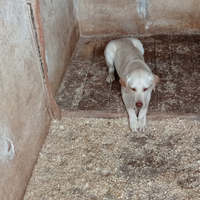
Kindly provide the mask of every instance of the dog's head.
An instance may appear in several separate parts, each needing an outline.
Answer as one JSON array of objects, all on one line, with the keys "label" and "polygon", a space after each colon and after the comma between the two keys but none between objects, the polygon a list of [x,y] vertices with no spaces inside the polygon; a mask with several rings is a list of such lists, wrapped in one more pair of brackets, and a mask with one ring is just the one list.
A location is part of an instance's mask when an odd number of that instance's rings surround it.
[{"label": "dog's head", "polygon": [[158,76],[151,73],[145,70],[139,69],[133,71],[125,77],[121,78],[119,81],[122,86],[126,88],[126,92],[127,94],[132,96],[134,100],[135,106],[139,108],[146,107],[148,106],[150,99],[152,90],[156,91],[155,90],[156,85],[157,86],[160,81],[160,79]]}]

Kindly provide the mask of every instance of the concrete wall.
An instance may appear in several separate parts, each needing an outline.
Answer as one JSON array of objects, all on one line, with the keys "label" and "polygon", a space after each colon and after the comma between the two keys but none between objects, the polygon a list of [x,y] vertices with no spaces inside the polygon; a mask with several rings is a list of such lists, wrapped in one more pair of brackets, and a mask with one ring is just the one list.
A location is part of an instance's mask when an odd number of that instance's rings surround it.
[{"label": "concrete wall", "polygon": [[[39,152],[43,143],[49,128],[51,119],[49,111],[49,105],[48,98],[42,65],[41,58],[38,51],[38,47],[33,22],[33,17],[30,8],[30,1],[22,0],[8,0],[4,1],[0,1],[0,52],[1,57],[0,62],[0,133],[0,199],[5,200],[17,200],[22,199],[34,166],[37,160]],[[41,8],[45,41],[47,65],[49,69],[49,76],[53,93],[57,90],[71,55],[75,47],[77,40],[78,32],[76,29],[76,22],[73,10],[73,1],[68,0],[64,1],[59,0],[55,1],[41,1]],[[36,29],[40,26],[35,22]]]},{"label": "concrete wall", "polygon": [[54,1],[50,0],[40,0],[40,8],[42,20],[44,35],[45,46],[46,56],[46,60],[48,71],[48,75],[51,87],[53,93],[54,95],[57,91],[64,75],[64,73],[70,60],[72,54],[74,50],[76,44],[79,38],[79,33],[78,22],[76,19],[76,15],[74,7],[72,0],[58,0]]},{"label": "concrete wall", "polygon": [[46,96],[42,77],[41,68],[35,43],[33,37],[32,29],[28,12],[27,5],[25,0],[18,0],[16,1],[10,0],[0,1],[0,6],[1,10],[0,15],[0,53],[1,57],[0,62],[0,115],[0,135],[1,139],[0,148],[0,199],[13,200],[22,199],[24,191],[31,174],[34,165],[37,160],[38,153],[43,143],[50,124],[50,116],[47,109]]},{"label": "concrete wall", "polygon": [[78,19],[80,24],[80,31],[82,36],[105,35],[130,34],[152,34],[175,33],[182,33],[190,31],[191,32],[200,33],[200,11],[200,5],[199,0],[130,0],[107,0],[103,1],[99,0],[77,0]]}]

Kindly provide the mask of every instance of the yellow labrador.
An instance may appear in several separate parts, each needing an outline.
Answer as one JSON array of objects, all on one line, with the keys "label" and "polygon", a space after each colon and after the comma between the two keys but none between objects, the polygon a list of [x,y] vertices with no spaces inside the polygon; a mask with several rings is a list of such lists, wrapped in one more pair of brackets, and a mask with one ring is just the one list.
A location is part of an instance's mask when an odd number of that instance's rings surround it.
[{"label": "yellow labrador", "polygon": [[[115,68],[120,78],[119,83],[120,81],[121,87],[122,97],[126,107],[129,117],[130,129],[134,132],[140,131],[144,131],[146,127],[146,115],[148,108],[149,103],[151,96],[152,89],[155,90],[155,86],[159,83],[160,79],[158,76],[153,74],[150,69],[144,61],[143,55],[144,53],[144,49],[142,44],[139,40],[132,38],[125,38],[123,39],[115,40],[108,43],[105,49],[104,53],[106,60],[107,65],[109,68],[109,74],[105,80],[109,83],[113,82],[115,78],[114,75]],[[139,110],[139,115],[136,114],[136,110]]]}]

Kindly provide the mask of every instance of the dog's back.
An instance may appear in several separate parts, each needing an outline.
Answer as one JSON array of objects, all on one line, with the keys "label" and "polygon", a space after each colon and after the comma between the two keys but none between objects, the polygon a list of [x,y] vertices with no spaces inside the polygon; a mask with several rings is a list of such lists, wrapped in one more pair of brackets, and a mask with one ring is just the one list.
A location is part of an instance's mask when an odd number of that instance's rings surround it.
[{"label": "dog's back", "polygon": [[119,77],[123,77],[125,74],[125,72],[130,70],[129,68],[135,66],[131,64],[138,61],[141,62],[141,61],[144,62],[144,58],[143,57],[144,51],[142,43],[138,40],[133,38],[125,38],[121,39],[112,41],[106,46],[105,53],[106,60],[112,65],[114,65],[119,76]]}]

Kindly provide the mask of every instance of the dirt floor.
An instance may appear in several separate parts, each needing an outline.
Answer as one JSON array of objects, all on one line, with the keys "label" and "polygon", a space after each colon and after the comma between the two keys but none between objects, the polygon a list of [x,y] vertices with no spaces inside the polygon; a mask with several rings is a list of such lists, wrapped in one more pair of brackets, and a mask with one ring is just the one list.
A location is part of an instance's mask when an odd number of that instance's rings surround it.
[{"label": "dirt floor", "polygon": [[113,200],[118,199],[141,200],[154,199],[159,200],[163,199],[172,200],[195,200],[200,199],[200,122],[193,120],[182,120],[177,118],[158,121],[154,120],[148,120],[148,130],[144,133],[131,133],[128,125],[127,118],[113,119],[109,119],[63,118],[60,122],[53,121],[51,127],[50,132],[41,151],[38,162],[36,166],[29,184],[27,190],[24,200],[80,200],[84,199],[91,200]]}]

